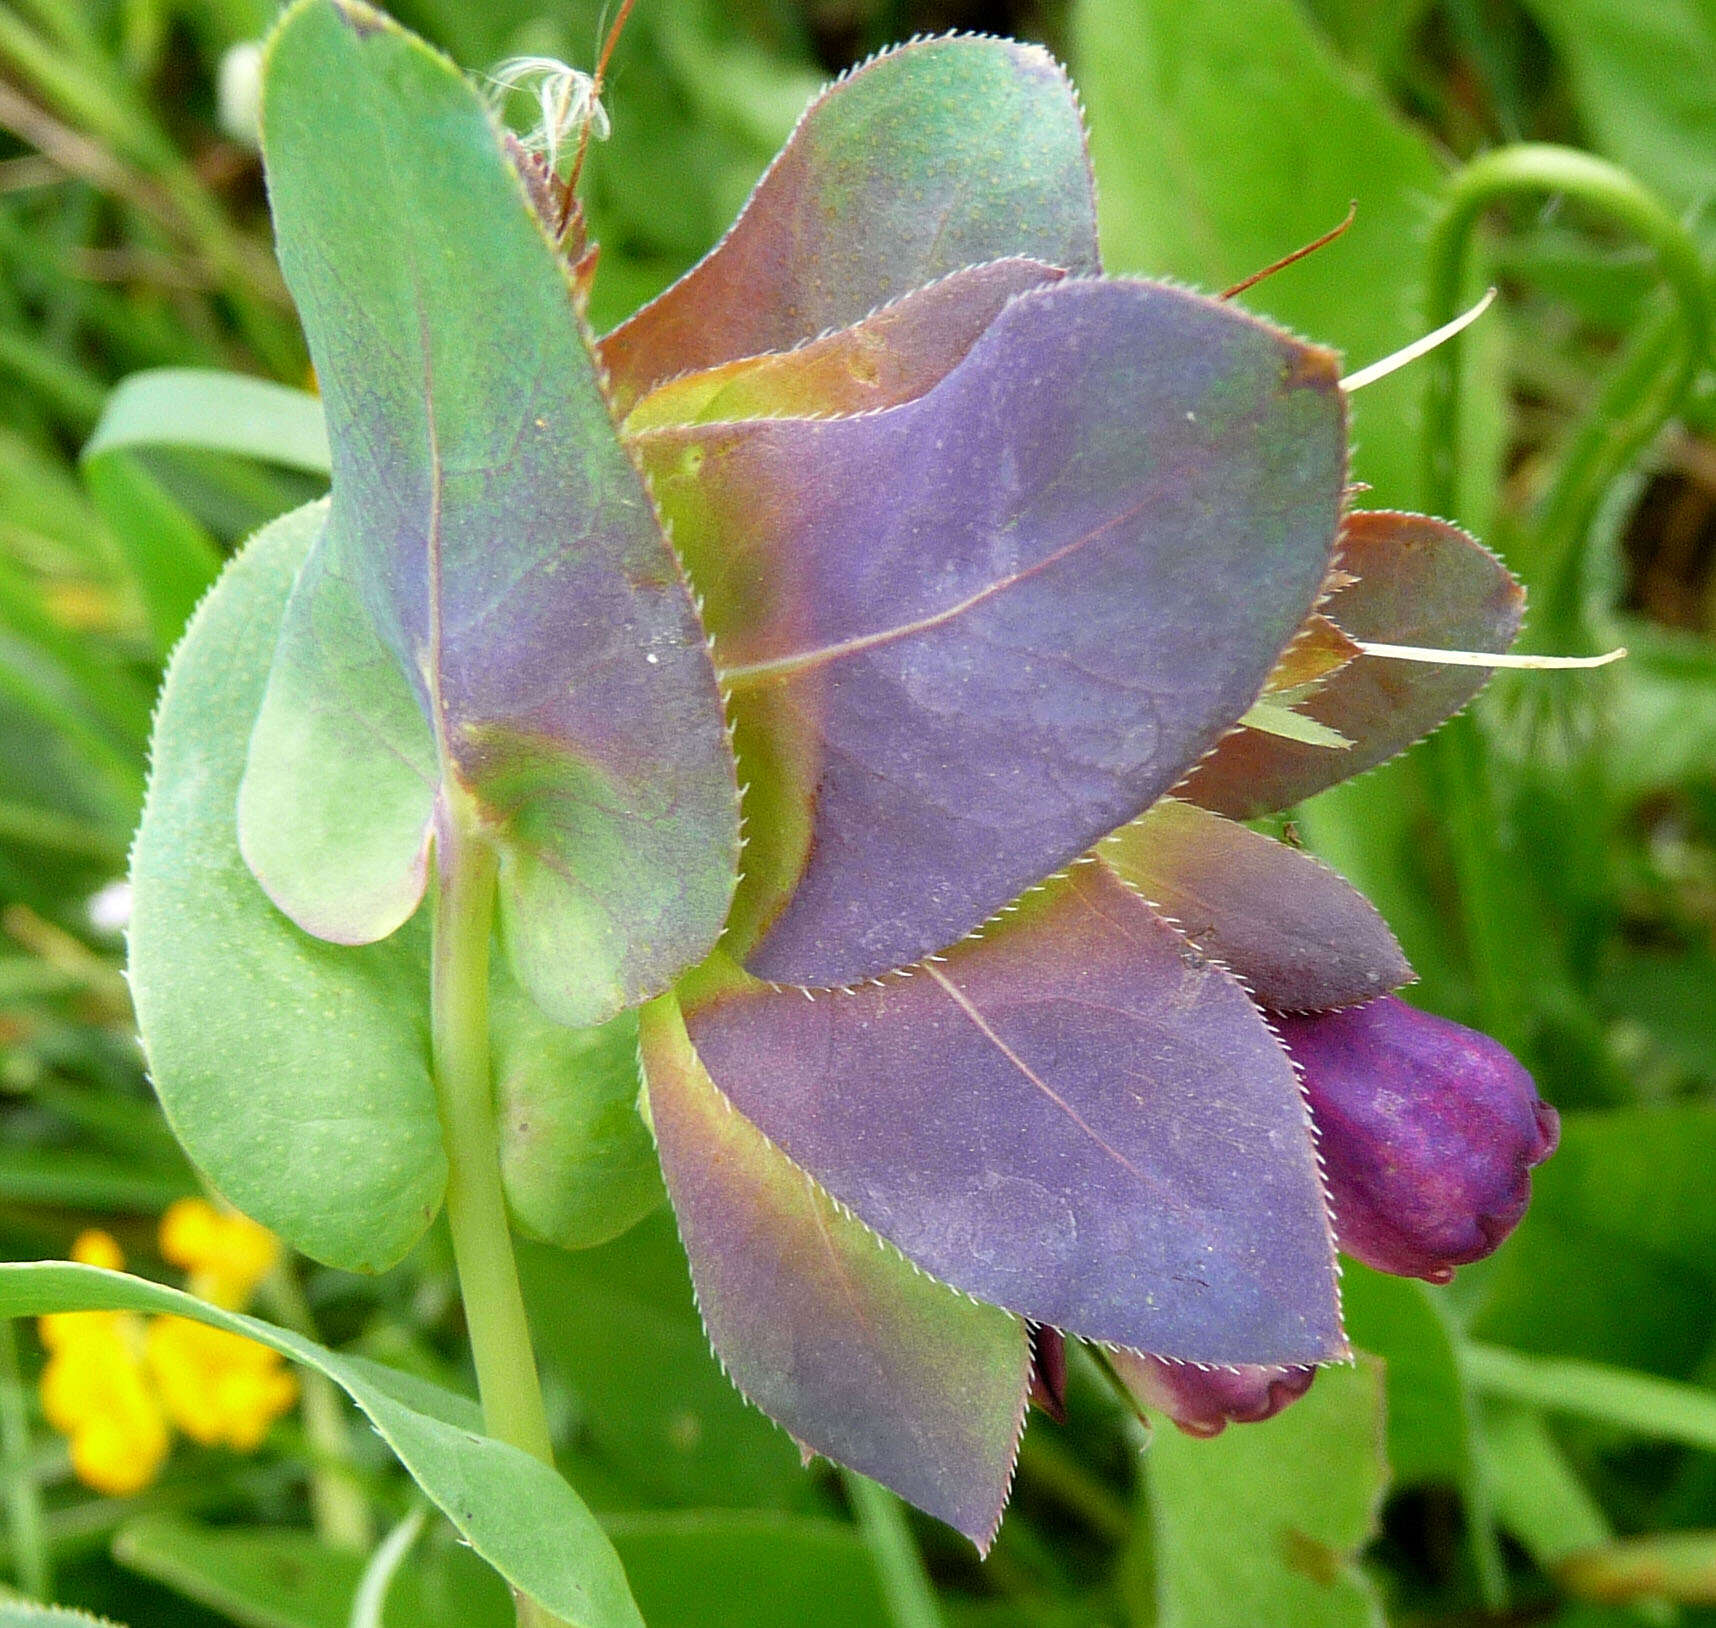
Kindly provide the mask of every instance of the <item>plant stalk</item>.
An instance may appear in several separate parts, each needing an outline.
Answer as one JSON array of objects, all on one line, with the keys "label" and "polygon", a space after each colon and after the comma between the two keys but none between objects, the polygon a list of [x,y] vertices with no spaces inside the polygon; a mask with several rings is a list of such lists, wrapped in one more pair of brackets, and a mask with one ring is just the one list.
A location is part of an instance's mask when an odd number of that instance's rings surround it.
[{"label": "plant stalk", "polygon": [[16,1580],[23,1593],[43,1603],[51,1599],[52,1583],[40,1494],[31,1458],[30,1421],[16,1339],[16,1321],[0,1318],[0,1456],[4,1463],[6,1508]]},{"label": "plant stalk", "polygon": [[[340,1392],[325,1375],[307,1370],[300,1377],[303,1428],[315,1455],[311,1465],[309,1489],[312,1523],[319,1538],[333,1548],[367,1555],[376,1540],[367,1495],[355,1477],[351,1440]],[[289,1259],[283,1259],[262,1285],[263,1297],[276,1321],[320,1343],[320,1333]]]},{"label": "plant stalk", "polygon": [[[496,888],[496,856],[480,835],[452,809],[443,817],[436,841],[439,884],[434,906],[431,999],[434,1074],[448,1168],[446,1209],[486,1429],[494,1437],[552,1465],[552,1445],[516,1265],[502,1183],[490,1057],[489,994],[490,950]],[[519,1628],[545,1628],[556,1621],[532,1601],[518,1598]]]},{"label": "plant stalk", "polygon": [[[1589,646],[1582,613],[1585,554],[1591,527],[1606,493],[1680,406],[1710,351],[1711,319],[1705,274],[1696,243],[1665,203],[1626,171],[1584,152],[1543,144],[1517,144],[1485,154],[1454,175],[1427,242],[1425,320],[1435,326],[1455,314],[1465,294],[1470,242],[1487,208],[1521,196],[1562,195],[1607,215],[1651,248],[1673,309],[1644,324],[1611,374],[1592,413],[1572,436],[1526,535],[1524,572],[1541,606],[1532,637],[1561,649]],[[1444,805],[1459,811],[1451,843],[1461,884],[1460,906],[1484,1026],[1517,1048],[1527,1037],[1521,1030],[1527,982],[1554,970],[1520,966],[1521,923],[1535,907],[1498,833],[1502,815],[1486,791],[1488,742],[1474,717],[1455,718],[1426,745],[1424,761]],[[1424,421],[1425,502],[1429,511],[1457,519],[1462,341],[1454,339],[1432,356]]]},{"label": "plant stalk", "polygon": [[[1634,385],[1634,435],[1612,438],[1627,460],[1678,407],[1709,351],[1711,319],[1703,265],[1692,236],[1657,195],[1625,171],[1586,153],[1545,144],[1521,144],[1492,151],[1464,167],[1452,180],[1439,218],[1432,227],[1426,250],[1426,320],[1434,327],[1455,314],[1462,298],[1470,239],[1485,210],[1508,197],[1562,194],[1606,214],[1651,247],[1664,283],[1674,295],[1680,343],[1657,360],[1663,387],[1653,393]],[[1424,426],[1427,503],[1432,511],[1451,515],[1456,505],[1461,342],[1454,339],[1433,358]],[[1576,437],[1573,449],[1582,464],[1595,450]],[[1619,471],[1606,459],[1603,485]],[[1563,468],[1562,481],[1591,478]],[[1550,507],[1571,503],[1569,498],[1553,493]]]},{"label": "plant stalk", "polygon": [[862,1474],[843,1470],[842,1479],[867,1547],[870,1551],[893,1628],[944,1628],[936,1595],[898,1497]]}]

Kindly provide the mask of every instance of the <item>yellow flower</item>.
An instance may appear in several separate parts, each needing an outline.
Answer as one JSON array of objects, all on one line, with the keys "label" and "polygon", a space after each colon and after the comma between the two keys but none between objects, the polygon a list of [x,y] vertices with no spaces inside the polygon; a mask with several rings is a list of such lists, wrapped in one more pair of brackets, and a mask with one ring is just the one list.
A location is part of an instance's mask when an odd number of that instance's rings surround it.
[{"label": "yellow flower", "polygon": [[279,1259],[279,1242],[270,1231],[238,1213],[223,1214],[201,1198],[184,1198],[171,1204],[161,1219],[158,1237],[162,1258],[190,1273],[187,1289],[196,1296],[229,1310],[241,1310]]},{"label": "yellow flower", "polygon": [[[113,1497],[139,1492],[155,1478],[168,1452],[170,1439],[164,1412],[146,1381],[141,1354],[143,1335],[139,1318],[115,1311],[45,1315],[38,1323],[50,1355],[39,1382],[42,1405],[50,1425],[68,1437],[73,1471],[88,1486]],[[117,1245],[108,1234],[92,1230],[78,1237],[72,1252],[77,1261],[117,1270],[124,1263]]]},{"label": "yellow flower", "polygon": [[297,1396],[296,1378],[285,1368],[279,1354],[244,1337],[178,1317],[162,1316],[151,1321],[146,1342],[146,1361],[171,1422],[193,1440],[205,1446],[225,1445],[243,1453],[256,1450],[273,1422],[292,1406]]},{"label": "yellow flower", "polygon": [[[296,1380],[277,1353],[241,1336],[171,1315],[144,1320],[132,1313],[100,1311],[52,1314],[39,1319],[39,1333],[50,1355],[39,1382],[44,1415],[69,1440],[72,1469],[83,1483],[112,1497],[134,1494],[154,1481],[170,1449],[172,1425],[202,1445],[254,1451],[298,1395]],[[188,1270],[190,1292],[225,1309],[240,1310],[279,1257],[275,1237],[245,1217],[222,1214],[202,1200],[187,1199],[173,1204],[162,1218],[159,1240],[163,1258]],[[76,1240],[73,1259],[114,1270],[124,1267],[118,1244],[105,1232],[87,1231]]]}]

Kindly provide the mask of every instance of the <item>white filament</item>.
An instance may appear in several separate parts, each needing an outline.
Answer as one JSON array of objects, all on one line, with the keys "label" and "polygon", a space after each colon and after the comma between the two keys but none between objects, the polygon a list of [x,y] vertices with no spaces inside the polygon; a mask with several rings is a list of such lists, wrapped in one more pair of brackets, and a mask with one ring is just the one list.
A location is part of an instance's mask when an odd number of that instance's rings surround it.
[{"label": "white filament", "polygon": [[1493,286],[1470,309],[1437,329],[1397,351],[1342,379],[1341,387],[1349,394],[1393,373],[1430,352],[1471,325],[1486,311],[1496,298],[1497,290]]},{"label": "white filament", "polygon": [[1628,652],[1622,647],[1600,655],[1587,657],[1478,652],[1363,641],[1355,641],[1363,654],[1379,658],[1444,665],[1532,670],[1570,670],[1602,667],[1625,657]]}]

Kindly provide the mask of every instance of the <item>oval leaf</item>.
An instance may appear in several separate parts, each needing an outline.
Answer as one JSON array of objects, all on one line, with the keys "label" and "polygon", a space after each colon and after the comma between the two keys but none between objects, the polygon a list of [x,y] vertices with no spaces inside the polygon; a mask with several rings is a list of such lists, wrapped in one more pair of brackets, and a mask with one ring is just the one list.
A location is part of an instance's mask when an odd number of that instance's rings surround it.
[{"label": "oval leaf", "polygon": [[[415,1243],[438,1209],[446,1176],[436,1106],[427,1066],[427,936],[414,927],[378,945],[337,949],[300,931],[272,905],[239,856],[233,815],[250,732],[292,583],[321,525],[324,503],[287,515],[260,534],[228,569],[194,620],[170,667],[156,726],[153,775],[134,854],[129,976],[152,1079],[174,1129],[198,1166],[224,1194],[311,1257],[348,1270],[373,1271],[391,1265]],[[647,1132],[635,1112],[635,1049],[623,1034],[624,1068],[596,1035],[552,1026],[501,970],[491,1007],[496,1084],[506,1135],[503,1170],[515,1216],[533,1234],[578,1247],[631,1224],[660,1194]],[[173,1193],[164,1178],[146,1192],[135,1180],[103,1201],[157,1208]],[[64,1188],[66,1170],[37,1173]]]},{"label": "oval leaf", "polygon": [[1306,1107],[1285,1054],[1234,978],[1202,957],[1102,866],[1091,864],[1028,898],[1000,925],[897,981],[814,997],[745,980],[711,978],[686,998],[686,1028],[715,1085],[784,1152],[869,1225],[942,1280],[1045,1325],[1182,1360],[1216,1363],[1305,1363],[1343,1356],[1333,1246]]},{"label": "oval leaf", "polygon": [[340,552],[326,545],[327,505],[318,505],[323,522],[285,610],[268,682],[255,724],[237,804],[240,847],[246,862],[269,896],[308,933],[341,945],[365,945],[388,936],[414,914],[427,882],[431,825],[439,784],[435,739],[424,721],[415,691],[375,630]]},{"label": "oval leaf", "polygon": [[[1407,662],[1360,654],[1299,705],[1299,711],[1352,741],[1351,747],[1334,750],[1248,729],[1231,735],[1186,779],[1182,796],[1238,820],[1280,810],[1392,758],[1467,704],[1488,681],[1488,669]],[[1321,608],[1352,639],[1469,651],[1504,652],[1512,643],[1523,619],[1524,592],[1497,558],[1464,532],[1444,521],[1388,510],[1350,514],[1343,526],[1338,566],[1356,580],[1336,590]]]},{"label": "oval leaf", "polygon": [[1043,48],[1008,40],[966,37],[915,41],[877,57],[838,81],[811,104],[722,243],[680,281],[605,338],[600,348],[616,402],[623,413],[661,381],[740,358],[791,348],[829,329],[850,326],[882,305],[958,269],[1009,256],[1027,256],[1078,274],[1099,270],[1093,185],[1077,98],[1064,72]]},{"label": "oval leaf", "polygon": [[566,1249],[585,1249],[619,1236],[661,1203],[663,1192],[654,1147],[638,1106],[641,1090],[636,1013],[626,1012],[593,1029],[570,1029],[549,1023],[512,981],[499,977],[491,1001],[502,1171],[509,1208],[516,1224],[528,1235]]},{"label": "oval leaf", "polygon": [[1264,1006],[1283,1011],[1321,1010],[1365,1001],[1407,983],[1413,974],[1392,933],[1374,907],[1339,875],[1309,855],[1193,805],[1165,798],[1139,820],[1114,833],[1099,848],[1104,862],[1177,926],[1192,942],[1233,971]]},{"label": "oval leaf", "polygon": [[[570,280],[528,202],[479,94],[450,63],[356,0],[302,0],[276,30],[265,75],[264,146],[282,265],[299,306],[324,394],[335,475],[329,523],[286,629],[242,804],[245,844],[273,898],[306,928],[345,940],[384,937],[420,896],[430,824],[467,798],[501,855],[501,924],[518,980],[557,1022],[593,1024],[659,990],[714,942],[734,886],[738,823],[731,759],[707,648],[691,600],[639,476],[618,441]],[[329,864],[330,835],[370,826],[377,798],[388,814],[364,851]],[[434,783],[411,784],[426,763]]]},{"label": "oval leaf", "polygon": [[446,1171],[433,1086],[427,1070],[428,961],[418,932],[361,949],[338,949],[306,935],[272,906],[239,854],[234,812],[250,734],[291,585],[322,525],[323,504],[312,504],[272,523],[233,561],[195,616],[168,670],[156,723],[151,780],[132,860],[134,905],[129,937],[130,984],[152,1079],[175,1132],[194,1161],[226,1196],[304,1253],[347,1270],[378,1271],[403,1257],[440,1206]]},{"label": "oval leaf", "polygon": [[877,974],[943,948],[1156,800],[1251,704],[1324,583],[1336,532],[1344,473],[1343,414],[1332,357],[1216,303],[1155,284],[1073,280],[1014,299],[954,371],[919,401],[853,420],[762,422],[658,432],[638,440],[704,603],[736,723],[736,747],[749,787],[745,883],[735,909],[731,947],[754,973],[775,981],[827,988]]},{"label": "oval leaf", "polygon": [[246,1337],[326,1375],[364,1412],[422,1489],[483,1558],[519,1589],[575,1628],[643,1628],[616,1554],[579,1495],[552,1468],[497,1440],[476,1433],[467,1422],[471,1404],[413,1377],[334,1353],[294,1333],[143,1279],[82,1265],[41,1262],[0,1265],[0,1317],[22,1317],[83,1310],[116,1310],[179,1316]]},{"label": "oval leaf", "polygon": [[1002,1517],[1024,1420],[1030,1350],[1023,1322],[994,1306],[982,1305],[924,1275],[840,1207],[724,1099],[693,1051],[677,1006],[668,996],[644,1009],[640,1025],[653,1124],[707,1330],[728,1373],[743,1392],[806,1447],[878,1479],[987,1548]]}]

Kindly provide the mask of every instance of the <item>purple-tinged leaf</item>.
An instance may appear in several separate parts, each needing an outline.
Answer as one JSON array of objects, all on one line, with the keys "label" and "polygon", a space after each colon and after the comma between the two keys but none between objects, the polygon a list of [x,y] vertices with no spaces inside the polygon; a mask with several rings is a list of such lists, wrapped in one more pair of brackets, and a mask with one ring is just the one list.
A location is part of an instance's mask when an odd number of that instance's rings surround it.
[{"label": "purple-tinged leaf", "polygon": [[652,433],[636,440],[700,592],[736,723],[750,841],[729,945],[754,973],[772,980],[826,988],[875,975],[942,948],[1156,800],[1253,702],[1322,587],[1334,543],[1344,471],[1343,412],[1332,358],[1220,304],[1157,284],[1073,280],[1014,299],[955,370],[919,400],[862,418],[717,425]]},{"label": "purple-tinged leaf", "polygon": [[1105,868],[1092,863],[1025,899],[1004,922],[900,979],[807,999],[804,992],[709,974],[686,992],[686,1027],[711,1077],[740,1110],[842,1203],[938,1278],[1037,1322],[1084,1336],[1202,1362],[1310,1362],[1343,1354],[1331,1236],[1305,1106],[1288,1059],[1233,977],[1197,953]]},{"label": "purple-tinged leaf", "polygon": [[1559,1140],[1559,1122],[1554,1108],[1539,1099],[1531,1076],[1499,1043],[1475,1031],[1412,1007],[1392,996],[1347,1011],[1278,1020],[1283,1040],[1300,1068],[1319,1134],[1341,1248],[1378,1270],[1445,1283],[1456,1266],[1490,1255],[1516,1226],[1530,1201],[1530,1170],[1550,1156]]},{"label": "purple-tinged leaf", "polygon": [[628,435],[671,426],[759,418],[844,416],[894,406],[922,395],[958,364],[1012,296],[1062,279],[1064,272],[1038,261],[1013,257],[967,268],[905,295],[858,322],[786,351],[744,358],[669,381],[652,391],[631,410],[622,428]]},{"label": "purple-tinged leaf", "polygon": [[[1485,669],[1406,662],[1361,654],[1298,706],[1300,711],[1354,742],[1350,748],[1333,750],[1247,729],[1232,734],[1186,779],[1182,796],[1233,818],[1250,818],[1286,807],[1392,758],[1469,702],[1490,676]],[[1357,580],[1338,588],[1321,609],[1355,640],[1485,652],[1505,652],[1518,632],[1524,605],[1522,590],[1499,560],[1458,528],[1440,520],[1386,511],[1365,511],[1348,516],[1342,531],[1339,566]]]},{"label": "purple-tinged leaf", "polygon": [[1077,98],[1063,70],[1042,47],[988,37],[913,41],[862,65],[814,100],[724,240],[680,281],[605,338],[600,348],[617,408],[623,414],[659,382],[735,359],[788,349],[827,330],[854,324],[879,306],[963,267],[1012,256],[1029,257],[1081,275],[1099,270],[1093,185]]},{"label": "purple-tinged leaf", "polygon": [[1367,1001],[1409,982],[1413,974],[1391,931],[1373,906],[1339,875],[1310,856],[1192,804],[1165,799],[1100,845],[1101,858],[1198,946],[1233,971],[1264,1006],[1286,1011],[1320,1010]]},{"label": "purple-tinged leaf", "polygon": [[1271,1418],[1308,1391],[1318,1371],[1314,1366],[1243,1365],[1213,1368],[1173,1362],[1123,1349],[1105,1353],[1109,1366],[1142,1414],[1163,1413],[1186,1435],[1206,1438],[1218,1435],[1231,1423],[1257,1423]]},{"label": "purple-tinged leaf", "polygon": [[663,997],[641,1013],[640,1030],[652,1123],[705,1323],[717,1352],[738,1388],[808,1448],[877,1479],[987,1548],[1005,1505],[1024,1416],[1030,1356],[1025,1324],[995,1306],[979,1304],[919,1271],[836,1204],[723,1097],[694,1053],[673,997]]},{"label": "purple-tinged leaf", "polygon": [[275,32],[265,79],[264,142],[281,261],[302,315],[324,396],[334,468],[330,519],[293,598],[247,770],[241,812],[245,848],[275,903],[310,931],[350,942],[383,937],[417,902],[432,821],[467,807],[501,855],[501,926],[519,982],[556,1021],[589,1025],[658,991],[713,943],[733,889],[737,840],[736,789],[710,657],[692,603],[640,477],[617,437],[573,291],[477,91],[447,61],[356,0],[304,0]]}]

